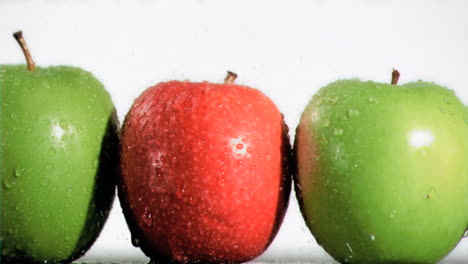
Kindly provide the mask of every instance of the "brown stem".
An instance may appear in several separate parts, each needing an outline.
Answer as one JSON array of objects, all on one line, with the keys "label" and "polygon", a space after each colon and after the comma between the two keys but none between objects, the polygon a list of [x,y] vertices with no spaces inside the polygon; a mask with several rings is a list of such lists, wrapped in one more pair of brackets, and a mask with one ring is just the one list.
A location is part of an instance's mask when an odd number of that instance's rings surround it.
[{"label": "brown stem", "polygon": [[393,69],[392,74],[391,85],[397,85],[400,75],[400,73],[395,69]]},{"label": "brown stem", "polygon": [[13,34],[14,38],[16,39],[20,46],[25,56],[27,63],[27,69],[30,71],[34,71],[35,69],[35,64],[33,60],[29,50],[25,41],[22,34],[22,31],[18,31]]},{"label": "brown stem", "polygon": [[234,84],[235,81],[238,76],[237,75],[237,74],[230,71],[227,71],[227,75],[225,79],[224,78],[224,83],[227,84]]}]

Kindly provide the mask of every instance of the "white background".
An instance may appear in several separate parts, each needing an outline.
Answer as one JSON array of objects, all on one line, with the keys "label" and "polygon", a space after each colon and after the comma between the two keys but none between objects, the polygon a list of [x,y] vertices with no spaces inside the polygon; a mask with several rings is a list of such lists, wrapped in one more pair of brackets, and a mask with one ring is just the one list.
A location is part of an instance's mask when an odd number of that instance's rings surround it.
[{"label": "white background", "polygon": [[[293,136],[302,110],[317,89],[337,79],[352,78],[389,82],[392,66],[401,72],[400,83],[419,80],[434,81],[452,89],[468,105],[468,1],[430,1],[302,0],[244,0],[238,1],[202,0],[194,1],[154,0],[120,1],[116,0],[86,1],[54,0],[46,1],[0,0],[0,64],[24,63],[23,55],[11,35],[14,31],[22,29],[37,64],[41,66],[61,64],[79,66],[91,72],[106,86],[112,97],[122,121],[134,99],[146,88],[159,82],[175,79],[182,80],[222,82],[227,69],[240,74],[237,83],[257,88],[269,96],[284,114]],[[259,260],[306,261],[321,260],[328,262],[332,261],[317,244],[303,223],[294,195],[283,225],[276,239],[269,249]],[[97,242],[81,261],[147,261],[142,252],[131,245],[129,233],[122,215],[120,206],[116,201],[109,220]],[[445,261],[468,262],[468,243],[465,239]]]}]

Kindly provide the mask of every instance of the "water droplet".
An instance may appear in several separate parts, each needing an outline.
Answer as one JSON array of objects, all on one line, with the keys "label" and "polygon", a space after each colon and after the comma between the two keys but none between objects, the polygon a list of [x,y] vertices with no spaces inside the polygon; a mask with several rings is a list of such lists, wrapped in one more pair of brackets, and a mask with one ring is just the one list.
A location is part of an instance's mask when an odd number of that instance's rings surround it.
[{"label": "water droplet", "polygon": [[374,104],[378,103],[378,100],[374,97],[370,97],[369,96],[368,101],[370,104]]},{"label": "water droplet", "polygon": [[320,97],[317,101],[317,106],[319,106],[323,103],[323,99],[321,98]]},{"label": "water droplet", "polygon": [[424,197],[426,200],[430,198],[430,195],[428,194],[427,193]]},{"label": "water droplet", "polygon": [[451,103],[449,99],[448,98],[444,98],[443,101],[445,104],[450,104]]},{"label": "water droplet", "polygon": [[326,119],[328,120],[324,120],[322,124],[323,124],[324,127],[329,127],[330,123],[330,120]]},{"label": "water droplet", "polygon": [[223,187],[225,182],[225,181],[224,177],[220,176],[217,181],[219,186]]},{"label": "water droplet", "polygon": [[10,180],[8,177],[4,177],[3,181],[3,185],[6,189],[10,189],[14,187],[15,182]]},{"label": "water droplet", "polygon": [[446,113],[446,109],[442,107],[439,108],[439,109],[441,113]]},{"label": "water droplet", "polygon": [[468,230],[466,230],[463,236],[463,238],[464,238],[468,237]]},{"label": "water droplet", "polygon": [[49,125],[50,121],[49,123],[49,120],[43,120],[41,121],[42,125],[46,126]]},{"label": "water droplet", "polygon": [[135,247],[139,247],[140,245],[140,240],[132,236],[132,237],[131,241],[133,246]]},{"label": "water droplet", "polygon": [[348,112],[348,116],[351,117],[355,117],[359,115],[360,114],[359,110],[355,109],[349,109]]},{"label": "water droplet", "polygon": [[70,198],[72,196],[71,191],[72,193],[72,189],[70,188],[68,188],[67,191],[66,196]]},{"label": "water droplet", "polygon": [[339,101],[340,97],[338,96],[336,96],[332,98],[331,97],[330,102],[333,104],[335,104]]},{"label": "water droplet", "polygon": [[37,114],[33,114],[31,117],[32,120],[37,120],[38,116]]},{"label": "water droplet", "polygon": [[371,240],[374,241],[375,241],[375,235],[371,235]]},{"label": "water droplet", "polygon": [[143,217],[143,221],[146,225],[147,227],[151,227],[153,225],[152,216],[151,212],[150,212],[148,207],[146,207],[145,210]]},{"label": "water droplet", "polygon": [[48,152],[48,153],[50,156],[54,156],[56,153],[56,152],[55,148],[51,147]]},{"label": "water droplet", "polygon": [[17,119],[17,115],[14,113],[13,112],[10,116],[11,119],[16,120]]},{"label": "water droplet", "polygon": [[236,145],[236,148],[239,150],[243,149],[244,145],[240,143]]},{"label": "water droplet", "polygon": [[18,178],[22,176],[23,176],[24,172],[24,168],[16,168],[14,171],[14,176]]},{"label": "water droplet", "polygon": [[339,128],[335,128],[333,131],[333,134],[338,136],[343,134],[344,130],[343,132],[343,129]]}]

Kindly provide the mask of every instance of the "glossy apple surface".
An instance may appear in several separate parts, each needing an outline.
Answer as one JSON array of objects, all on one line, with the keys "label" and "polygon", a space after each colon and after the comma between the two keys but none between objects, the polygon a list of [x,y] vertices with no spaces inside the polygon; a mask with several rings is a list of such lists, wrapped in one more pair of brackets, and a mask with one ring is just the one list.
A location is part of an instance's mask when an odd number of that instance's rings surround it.
[{"label": "glossy apple surface", "polygon": [[302,115],[297,131],[295,150],[297,157],[298,173],[296,177],[296,186],[303,216],[317,241],[329,254],[342,263],[435,263],[451,251],[463,235],[468,223],[468,111],[461,101],[449,90],[435,84],[420,81],[397,86],[356,80],[344,80],[335,82],[321,89],[311,100]]},{"label": "glossy apple surface", "polygon": [[101,84],[89,73],[77,68],[63,66],[44,68],[37,68],[32,72],[27,70],[25,65],[0,65],[1,118],[0,122],[1,188],[1,259],[7,263],[42,262],[57,262],[70,261],[83,254],[91,245],[98,235],[106,219],[114,197],[115,189],[115,165],[118,160],[117,121],[113,115],[114,108],[110,97]]},{"label": "glossy apple surface", "polygon": [[289,171],[290,145],[282,115],[274,104],[258,90],[233,84],[218,84],[171,81],[159,84],[146,90],[134,103],[124,122],[122,133],[121,158],[122,179],[119,185],[119,194],[126,218],[134,238],[134,244],[139,245],[145,254],[153,258],[183,262],[243,262],[260,255],[272,241],[281,223],[287,206],[291,179]]}]

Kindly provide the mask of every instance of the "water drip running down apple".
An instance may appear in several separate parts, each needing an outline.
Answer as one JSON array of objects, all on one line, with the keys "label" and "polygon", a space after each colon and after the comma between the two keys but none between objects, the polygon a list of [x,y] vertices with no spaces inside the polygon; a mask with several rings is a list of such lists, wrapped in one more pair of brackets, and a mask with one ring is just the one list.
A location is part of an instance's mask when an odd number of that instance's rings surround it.
[{"label": "water drip running down apple", "polygon": [[398,85],[399,73],[394,70],[389,84],[355,80],[339,80],[322,88],[314,95],[301,115],[292,150],[284,118],[273,102],[259,90],[235,83],[237,75],[229,71],[224,83],[168,81],[146,89],[134,102],[125,118],[119,139],[117,135],[119,127],[110,96],[99,81],[86,71],[68,66],[36,67],[19,31],[15,36],[25,54],[27,65],[0,65],[0,140],[1,210],[0,239],[2,263],[71,261],[81,256],[93,243],[105,222],[113,200],[116,183],[124,215],[132,235],[132,242],[155,262],[194,263],[236,263],[248,261],[262,254],[273,240],[282,222],[288,203],[292,177],[303,217],[315,239],[334,259],[342,263],[435,263],[448,254],[464,235],[468,221],[468,110],[451,90],[433,83],[420,81]]}]

